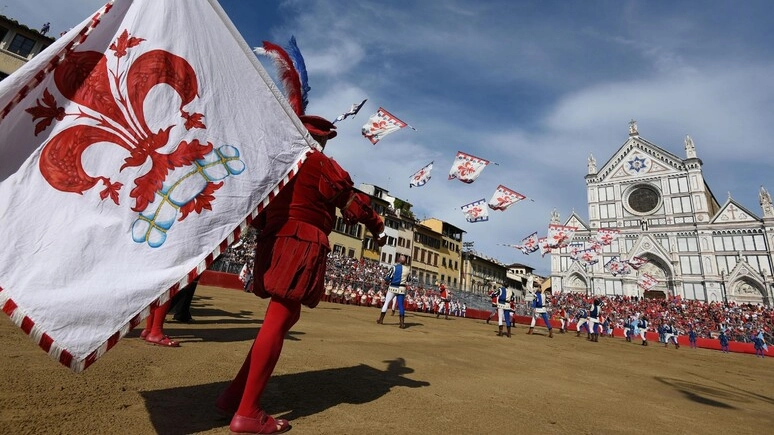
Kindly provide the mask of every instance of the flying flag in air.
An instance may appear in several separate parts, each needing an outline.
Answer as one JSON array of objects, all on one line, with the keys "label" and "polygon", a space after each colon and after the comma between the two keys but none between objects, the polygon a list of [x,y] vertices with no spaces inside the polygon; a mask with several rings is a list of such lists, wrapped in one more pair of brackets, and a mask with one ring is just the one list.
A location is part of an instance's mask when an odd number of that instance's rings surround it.
[{"label": "flying flag in air", "polygon": [[642,266],[648,262],[648,260],[644,258],[635,256],[628,260],[627,262],[633,269],[638,270]]},{"label": "flying flag in air", "polygon": [[473,202],[462,206],[461,208],[465,216],[467,221],[472,223],[484,221],[488,221],[488,211],[486,206],[486,202],[485,197],[481,199]]},{"label": "flying flag in air", "polygon": [[366,124],[362,128],[362,135],[369,140],[374,145],[387,135],[393,132],[408,126],[410,128],[416,131],[417,130],[388,112],[384,109],[381,106],[376,113],[370,117]]},{"label": "flying flag in air", "polygon": [[613,256],[604,266],[605,270],[609,271],[613,276],[629,274],[632,270],[628,262],[620,260],[618,256]]},{"label": "flying flag in air", "polygon": [[577,227],[565,226],[557,224],[549,224],[547,239],[551,248],[561,248],[567,246],[574,236]]},{"label": "flying flag in air", "polygon": [[586,242],[572,242],[567,245],[569,254],[571,260],[576,261],[579,259],[578,257],[578,253],[586,249]]},{"label": "flying flag in air", "polygon": [[594,246],[583,250],[578,251],[577,256],[579,261],[582,261],[587,264],[590,265],[596,264],[599,260],[599,253]]},{"label": "flying flag in air", "polygon": [[433,162],[431,162],[411,176],[410,181],[410,187],[419,187],[424,185],[430,180],[431,176],[430,172],[431,172],[433,166]]},{"label": "flying flag in air", "polygon": [[449,180],[456,178],[465,183],[471,183],[475,181],[484,169],[490,162],[487,160],[476,157],[462,152],[458,152],[449,173]]},{"label": "flying flag in air", "polygon": [[525,196],[502,185],[499,185],[493,195],[488,204],[490,209],[503,211],[513,204],[526,198]]},{"label": "flying flag in air", "polygon": [[660,282],[654,277],[644,272],[639,278],[638,282],[638,286],[642,288],[643,290],[648,291]]},{"label": "flying flag in air", "polygon": [[5,313],[51,357],[78,373],[87,368],[149,314],[151,306],[162,304],[209,266],[241,233],[291,178],[315,145],[282,94],[217,2],[203,0],[182,2],[137,0],[109,2],[0,83],[0,202],[3,215],[0,238],[8,248],[0,249],[0,305]]},{"label": "flying flag in air", "polygon": [[365,103],[366,103],[367,99],[364,99],[362,102],[353,104],[349,110],[335,118],[336,119],[332,122],[335,123],[341,121],[345,119],[350,116],[355,116],[360,110]]},{"label": "flying flag in air", "polygon": [[537,231],[536,231],[523,239],[520,246],[523,253],[527,254],[537,251],[540,247],[538,241]]},{"label": "flying flag in air", "polygon": [[620,231],[616,229],[599,228],[598,230],[596,239],[599,244],[604,245],[610,245],[618,236]]},{"label": "flying flag in air", "polygon": [[551,253],[552,248],[548,242],[548,239],[545,237],[543,237],[538,239],[538,245],[541,252],[541,256],[545,256],[546,254]]}]

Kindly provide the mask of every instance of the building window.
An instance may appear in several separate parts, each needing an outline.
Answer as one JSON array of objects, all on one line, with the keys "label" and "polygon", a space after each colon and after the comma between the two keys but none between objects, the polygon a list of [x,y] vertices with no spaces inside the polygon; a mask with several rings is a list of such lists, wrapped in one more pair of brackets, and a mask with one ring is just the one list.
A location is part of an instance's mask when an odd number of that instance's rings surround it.
[{"label": "building window", "polygon": [[673,213],[691,213],[692,211],[690,197],[686,196],[681,197],[675,197],[671,198]]},{"label": "building window", "polygon": [[348,257],[353,258],[355,257],[355,250],[353,249],[349,249],[348,253]]},{"label": "building window", "polygon": [[615,204],[601,204],[599,205],[600,213],[600,218],[603,219],[614,218],[616,217]]},{"label": "building window", "polygon": [[623,288],[621,280],[605,280],[605,294],[610,296],[619,295],[623,295]]},{"label": "building window", "polygon": [[683,287],[684,291],[684,297],[689,300],[706,301],[705,289],[703,285],[699,283],[684,283]]},{"label": "building window", "polygon": [[679,178],[674,178],[669,180],[670,189],[670,193],[674,194],[675,193],[688,193],[688,185],[687,178],[683,177]]},{"label": "building window", "polygon": [[646,184],[638,185],[629,190],[625,203],[632,213],[642,215],[651,213],[659,207],[661,199],[661,196],[659,192],[655,187]]},{"label": "building window", "polygon": [[697,239],[694,237],[687,238],[683,237],[677,237],[678,252],[698,252],[698,246]]},{"label": "building window", "polygon": [[18,55],[27,58],[30,54],[35,44],[35,41],[20,34],[16,34],[10,44],[7,50]]},{"label": "building window", "polygon": [[599,197],[599,201],[613,201],[615,200],[613,187],[611,186],[607,186],[609,187],[600,187],[598,190]]},{"label": "building window", "polygon": [[713,242],[715,251],[766,251],[764,236],[759,234],[755,234],[753,235],[735,235],[713,236]]},{"label": "building window", "polygon": [[701,275],[700,258],[699,256],[680,256],[680,262],[681,270],[682,274],[695,275]]},{"label": "building window", "polygon": [[734,254],[733,256],[717,256],[718,270],[728,273],[736,266],[737,262],[737,258]]}]

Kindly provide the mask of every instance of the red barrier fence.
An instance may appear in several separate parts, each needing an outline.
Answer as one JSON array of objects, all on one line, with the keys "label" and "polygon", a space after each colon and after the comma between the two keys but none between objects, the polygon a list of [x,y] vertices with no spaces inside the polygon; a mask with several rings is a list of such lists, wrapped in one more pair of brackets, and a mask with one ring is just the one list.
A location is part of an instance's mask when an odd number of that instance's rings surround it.
[{"label": "red barrier fence", "polygon": [[[228,273],[206,270],[201,276],[199,283],[203,285],[239,290],[243,290],[243,284],[237,275]],[[729,352],[755,354],[754,347],[752,343],[746,343],[729,341]],[[697,347],[716,350],[721,350],[719,340],[706,338],[697,338]],[[486,320],[492,312],[483,310],[473,309],[466,310],[466,318],[473,319]],[[648,332],[646,335],[650,345],[661,345],[658,340],[658,334],[654,332]],[[529,325],[531,322],[531,317],[527,316],[514,316],[514,319],[517,324]],[[689,341],[688,336],[679,336],[678,340],[679,345],[689,347]],[[614,329],[613,336],[617,338],[625,338],[623,329]],[[552,327],[559,329],[561,325],[559,321],[551,320]],[[538,319],[536,323],[537,327],[544,327],[542,319]],[[575,323],[567,326],[573,330],[569,331],[574,333]],[[633,342],[639,343],[640,337],[633,337]],[[496,317],[494,321],[496,324]]]},{"label": "red barrier fence", "polygon": [[199,284],[209,286],[219,287],[238,290],[243,290],[244,285],[237,275],[229,273],[205,270],[200,277]]}]

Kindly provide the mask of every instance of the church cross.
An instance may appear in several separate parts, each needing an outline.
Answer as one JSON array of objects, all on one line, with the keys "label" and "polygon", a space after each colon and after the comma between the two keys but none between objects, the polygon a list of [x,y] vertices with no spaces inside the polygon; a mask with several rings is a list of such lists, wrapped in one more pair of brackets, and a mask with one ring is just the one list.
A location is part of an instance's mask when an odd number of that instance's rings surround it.
[{"label": "church cross", "polygon": [[736,219],[735,212],[740,210],[737,208],[736,208],[732,203],[727,209],[731,216],[731,219]]}]

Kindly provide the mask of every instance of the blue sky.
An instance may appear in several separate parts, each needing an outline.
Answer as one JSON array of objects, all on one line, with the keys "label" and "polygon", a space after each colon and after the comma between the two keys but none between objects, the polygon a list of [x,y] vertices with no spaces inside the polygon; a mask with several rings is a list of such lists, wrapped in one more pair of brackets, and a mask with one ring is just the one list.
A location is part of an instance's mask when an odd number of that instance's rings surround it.
[{"label": "blue sky", "polygon": [[[709,187],[722,205],[729,193],[752,212],[761,215],[757,194],[761,184],[773,192],[774,155],[766,137],[774,108],[774,18],[768,1],[511,1],[379,1],[293,0],[276,2],[224,0],[220,2],[250,46],[259,46],[264,39],[284,45],[293,34],[306,60],[311,88],[308,113],[334,118],[353,103],[369,98],[361,113],[338,124],[340,135],[325,148],[359,182],[375,184],[412,203],[418,217],[437,217],[463,229],[478,251],[504,262],[526,263],[546,275],[549,271],[548,257],[527,256],[497,243],[517,243],[531,232],[545,233],[551,210],[557,209],[563,222],[574,210],[587,219],[585,180],[588,154],[593,154],[600,168],[628,138],[628,120],[636,119],[642,137],[683,158],[686,133],[693,138]],[[54,35],[79,23],[103,5],[102,0],[0,2],[1,13],[36,29],[49,21]],[[459,206],[482,198],[489,199],[499,183],[535,199],[518,203],[504,212],[490,212],[489,222],[467,224]],[[359,134],[362,126],[380,105],[415,128],[393,132],[375,146]],[[478,180],[468,185],[446,178],[457,150],[499,163],[486,168]],[[434,160],[433,178],[425,187],[408,189],[409,175]]]}]

